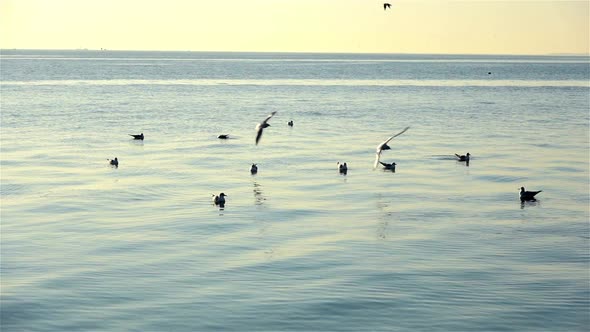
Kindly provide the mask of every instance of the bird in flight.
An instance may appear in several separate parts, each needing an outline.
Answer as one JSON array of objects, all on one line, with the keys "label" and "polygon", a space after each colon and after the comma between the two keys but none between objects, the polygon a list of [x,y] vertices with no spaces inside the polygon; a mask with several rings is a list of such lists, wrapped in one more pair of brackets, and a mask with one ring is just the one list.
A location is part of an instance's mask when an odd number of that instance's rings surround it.
[{"label": "bird in flight", "polygon": [[388,10],[386,9],[391,8],[391,4],[389,3],[385,3],[383,4],[384,10]]},{"label": "bird in flight", "polygon": [[256,138],[256,145],[258,144],[263,132],[263,129],[268,127],[271,125],[267,123],[276,113],[276,111],[273,111],[264,121],[258,124],[257,123],[256,129],[257,133]]},{"label": "bird in flight", "polygon": [[387,150],[392,149],[386,144],[394,138],[402,134],[410,128],[411,127],[407,127],[400,132],[390,137],[386,140],[377,146],[376,153],[376,157],[374,165],[375,169],[378,165],[380,161],[380,157],[383,150]]}]

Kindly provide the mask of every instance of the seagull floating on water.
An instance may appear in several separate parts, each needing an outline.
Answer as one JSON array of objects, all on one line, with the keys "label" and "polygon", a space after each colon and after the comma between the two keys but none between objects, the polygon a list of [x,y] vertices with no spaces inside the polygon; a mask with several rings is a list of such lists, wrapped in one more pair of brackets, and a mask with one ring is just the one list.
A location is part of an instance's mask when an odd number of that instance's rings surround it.
[{"label": "seagull floating on water", "polygon": [[389,8],[391,8],[391,4],[389,3],[385,3],[383,4],[384,10],[385,10]]},{"label": "seagull floating on water", "polygon": [[225,197],[228,196],[223,193],[218,194],[220,195],[214,195],[213,193],[213,201],[215,205],[218,205],[223,206],[225,203]]},{"label": "seagull floating on water", "polygon": [[257,164],[252,164],[251,168],[250,170],[251,174],[255,174],[259,171],[258,170]]},{"label": "seagull floating on water", "polygon": [[464,161],[469,162],[470,158],[470,154],[469,151],[466,155],[462,155],[456,154],[455,155],[458,159],[458,161]]},{"label": "seagull floating on water", "polygon": [[525,191],[525,189],[526,188],[522,187],[520,189],[520,198],[521,202],[530,201],[536,201],[535,196],[536,195],[541,192],[542,192],[542,190],[538,191]]},{"label": "seagull floating on water", "polygon": [[217,137],[220,139],[228,139],[229,137],[229,135],[227,134],[222,134]]},{"label": "seagull floating on water", "polygon": [[115,159],[109,160],[111,166],[112,165],[118,167],[119,162],[118,161],[117,157],[113,158]]},{"label": "seagull floating on water", "polygon": [[393,171],[394,173],[396,168],[396,163],[384,163],[380,161],[379,163],[384,166],[384,169]]},{"label": "seagull floating on water", "polygon": [[293,127],[293,121],[292,120],[288,122],[288,126]]},{"label": "seagull floating on water", "polygon": [[337,166],[340,173],[345,174],[346,174],[348,169],[347,167],[347,163],[345,162],[341,164],[340,162],[337,162]]},{"label": "seagull floating on water", "polygon": [[256,130],[257,131],[256,138],[256,145],[258,144],[263,132],[263,129],[268,127],[271,125],[267,123],[277,112],[275,111],[273,111],[265,120],[258,124],[257,123]]},{"label": "seagull floating on water", "polygon": [[376,157],[374,165],[374,168],[376,168],[380,161],[380,157],[383,150],[387,150],[392,149],[386,144],[394,138],[402,134],[410,128],[411,127],[407,127],[400,132],[390,137],[386,140],[377,146],[376,153]]},{"label": "seagull floating on water", "polygon": [[138,135],[132,134],[128,134],[131,136],[136,140],[144,140],[144,134],[142,133]]}]

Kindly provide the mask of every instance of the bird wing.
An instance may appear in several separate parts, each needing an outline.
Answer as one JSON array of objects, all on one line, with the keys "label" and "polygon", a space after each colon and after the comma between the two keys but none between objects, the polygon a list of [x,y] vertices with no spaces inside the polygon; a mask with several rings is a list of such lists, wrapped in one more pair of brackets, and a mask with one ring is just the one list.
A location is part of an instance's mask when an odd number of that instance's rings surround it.
[{"label": "bird wing", "polygon": [[411,127],[406,127],[400,132],[390,137],[379,145],[377,148],[377,151],[381,151],[383,146],[385,145],[394,138],[402,134],[410,128]]},{"label": "bird wing", "polygon": [[377,167],[380,161],[381,152],[383,151],[379,150],[376,152],[376,156],[374,164],[374,170]]},{"label": "bird wing", "polygon": [[262,124],[267,123],[268,119],[269,121],[270,119],[271,118],[278,112],[274,111],[268,116],[267,115],[267,119],[266,117],[265,119],[262,123]]},{"label": "bird wing", "polygon": [[256,146],[258,144],[263,132],[263,128],[260,124],[256,126],[257,133],[256,138],[255,143],[256,141]]},{"label": "bird wing", "polygon": [[380,164],[386,167],[390,165],[379,161]]}]

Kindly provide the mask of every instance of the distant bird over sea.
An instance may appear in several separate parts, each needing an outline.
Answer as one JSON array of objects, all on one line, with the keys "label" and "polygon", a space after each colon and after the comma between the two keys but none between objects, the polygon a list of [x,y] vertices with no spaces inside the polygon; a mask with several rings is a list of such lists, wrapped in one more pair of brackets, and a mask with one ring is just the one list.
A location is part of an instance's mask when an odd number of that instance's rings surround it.
[{"label": "distant bird over sea", "polygon": [[455,155],[458,159],[458,161],[464,161],[469,162],[470,158],[470,153],[465,154],[467,155],[463,155],[455,154]]},{"label": "distant bird over sea", "polygon": [[538,191],[525,191],[525,189],[526,188],[522,187],[520,189],[520,198],[521,202],[530,201],[536,201],[535,196],[536,195],[541,192],[542,192],[542,190]]},{"label": "distant bird over sea", "polygon": [[119,162],[118,161],[117,157],[113,158],[115,159],[109,160],[110,165],[112,165],[116,167],[118,167]]},{"label": "distant bird over sea", "polygon": [[337,162],[337,166],[340,173],[342,174],[346,174],[348,169],[347,167],[347,163],[345,162],[341,164],[340,162]]},{"label": "distant bird over sea", "polygon": [[410,128],[411,127],[407,127],[400,132],[390,137],[386,140],[377,146],[376,153],[376,157],[374,165],[374,168],[376,168],[380,161],[380,157],[383,150],[387,150],[392,149],[386,144],[394,138],[402,134]]},{"label": "distant bird over sea", "polygon": [[265,120],[258,124],[257,123],[256,130],[257,134],[256,135],[256,145],[258,144],[263,132],[263,129],[268,127],[271,125],[267,123],[277,112],[275,111],[273,111]]},{"label": "distant bird over sea", "polygon": [[257,164],[252,164],[251,168],[250,170],[251,174],[255,174],[259,171],[258,170]]},{"label": "distant bird over sea", "polygon": [[384,168],[384,169],[388,170],[392,170],[390,171],[395,172],[396,167],[396,163],[388,163],[378,162],[385,167]]},{"label": "distant bird over sea", "polygon": [[388,10],[386,9],[391,8],[391,4],[389,3],[384,3],[383,6],[384,10]]},{"label": "distant bird over sea", "polygon": [[227,134],[222,134],[217,137],[220,139],[228,139],[229,137],[229,135]]},{"label": "distant bird over sea", "polygon": [[142,133],[138,135],[134,134],[128,134],[131,136],[136,140],[144,140],[144,134]]},{"label": "distant bird over sea", "polygon": [[213,193],[213,201],[215,205],[220,205],[222,208],[226,201],[225,200],[226,195],[223,193],[218,194],[220,195],[214,195]]}]

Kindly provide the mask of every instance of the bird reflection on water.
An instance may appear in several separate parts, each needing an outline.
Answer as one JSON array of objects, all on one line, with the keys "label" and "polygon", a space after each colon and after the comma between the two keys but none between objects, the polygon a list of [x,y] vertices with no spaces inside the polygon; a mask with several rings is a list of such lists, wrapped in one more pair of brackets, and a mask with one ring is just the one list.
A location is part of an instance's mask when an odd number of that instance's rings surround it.
[{"label": "bird reflection on water", "polygon": [[262,205],[266,199],[263,194],[261,185],[254,181],[253,184],[254,188],[253,191],[256,205]]}]

